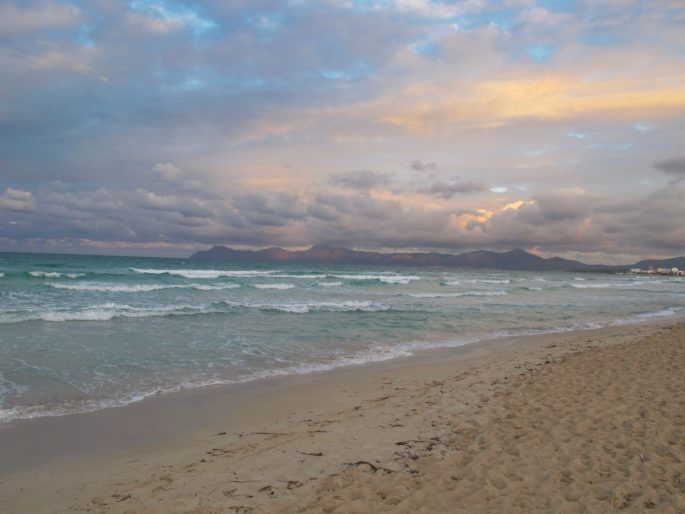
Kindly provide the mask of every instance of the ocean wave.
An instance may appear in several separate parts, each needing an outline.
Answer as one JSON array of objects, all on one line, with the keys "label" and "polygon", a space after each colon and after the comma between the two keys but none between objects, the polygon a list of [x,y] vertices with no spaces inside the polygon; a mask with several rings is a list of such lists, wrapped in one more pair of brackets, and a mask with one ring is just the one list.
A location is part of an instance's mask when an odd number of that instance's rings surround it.
[{"label": "ocean wave", "polygon": [[284,274],[274,274],[269,276],[269,278],[277,278],[298,279],[321,279],[327,276],[325,273],[317,274],[290,274],[286,273]]},{"label": "ocean wave", "polygon": [[220,284],[214,285],[192,284],[133,284],[129,285],[123,284],[93,283],[79,283],[73,284],[49,283],[48,286],[54,288],[59,289],[80,291],[103,292],[149,292],[168,289],[193,289],[203,291],[230,289],[239,288],[240,284]]},{"label": "ocean wave", "polygon": [[302,314],[319,311],[330,312],[355,312],[353,311],[368,312],[386,311],[391,308],[384,304],[368,301],[319,302],[307,302],[287,304],[255,304],[247,305],[226,301],[227,304],[236,306],[257,308],[266,311],[273,311],[297,314]]},{"label": "ocean wave", "polygon": [[474,279],[470,280],[465,280],[466,283],[476,283],[497,284],[507,284],[511,283],[511,279]]},{"label": "ocean wave", "polygon": [[465,292],[443,293],[405,293],[406,296],[417,298],[436,298],[459,297],[467,297],[490,296],[503,296],[509,294],[505,291],[501,290],[495,291],[469,291]]},{"label": "ocean wave", "polygon": [[320,286],[327,287],[337,287],[342,285],[342,282],[336,281],[334,282],[318,282],[319,287]]},{"label": "ocean wave", "polygon": [[413,275],[402,275],[380,274],[328,274],[327,277],[336,278],[347,280],[368,281],[378,281],[391,284],[407,284],[412,281],[421,280],[421,277]]},{"label": "ocean wave", "polygon": [[201,284],[192,284],[188,286],[192,289],[202,291],[226,290],[231,289],[236,289],[242,287],[238,284],[230,283],[226,283],[224,284],[205,285]]},{"label": "ocean wave", "polygon": [[271,284],[254,284],[253,287],[260,289],[281,290],[285,290],[292,289],[296,286],[294,284],[276,283]]},{"label": "ocean wave", "polygon": [[179,286],[167,285],[148,284],[126,285],[109,284],[95,283],[71,284],[51,283],[47,286],[58,289],[81,291],[114,292],[146,292],[178,287]]},{"label": "ocean wave", "polygon": [[236,309],[253,309],[298,314],[320,311],[337,312],[344,312],[365,311],[370,312],[385,311],[391,309],[387,305],[369,301],[315,302],[285,303],[251,303],[222,300],[217,302],[201,305],[175,305],[155,307],[139,307],[123,304],[107,303],[81,309],[60,309],[0,314],[0,324],[8,324],[32,321],[58,322],[81,321],[109,321],[116,318],[135,318],[223,314],[227,314]]},{"label": "ocean wave", "polygon": [[[644,282],[634,281],[628,282],[600,282],[596,283],[576,284],[568,284],[568,286],[578,289],[623,289],[638,286],[641,288],[644,288],[648,284]],[[646,291],[651,291],[648,289],[644,289]],[[660,282],[652,282],[655,283],[662,283]]]},{"label": "ocean wave", "polygon": [[85,273],[64,273],[56,272],[34,271],[29,271],[28,275],[39,278],[67,278],[74,279],[82,277],[86,275]]},{"label": "ocean wave", "polygon": [[0,272],[0,278],[2,278],[6,275],[5,274],[4,272]]},{"label": "ocean wave", "polygon": [[[641,322],[648,318],[658,318],[672,316],[682,311],[683,307],[673,307],[655,311],[637,313],[625,318],[570,323],[565,325],[547,327],[514,329],[467,335],[461,340],[416,340],[394,344],[373,344],[364,350],[335,355],[328,355],[318,359],[303,357],[301,362],[291,362],[274,369],[245,369],[240,375],[225,378],[214,376],[196,376],[183,380],[173,380],[151,383],[131,384],[131,388],[115,393],[113,397],[68,401],[55,404],[11,406],[0,409],[0,422],[7,422],[12,420],[90,412],[108,408],[124,406],[161,393],[168,393],[214,385],[256,381],[268,377],[306,374],[355,365],[406,357],[425,349],[460,346],[484,340],[502,338],[565,332]],[[355,302],[368,307],[370,302]]]},{"label": "ocean wave", "polygon": [[27,321],[63,322],[70,321],[107,321],[117,318],[132,318],[161,317],[173,315],[189,315],[201,313],[205,314],[211,312],[201,307],[187,306],[172,306],[151,308],[135,307],[123,304],[108,303],[87,308],[76,310],[50,310],[39,312],[30,312],[14,317],[0,316],[0,323],[13,323]]},{"label": "ocean wave", "polygon": [[668,308],[662,310],[650,312],[636,314],[635,317],[642,319],[656,318],[665,317],[669,317],[677,314],[677,310],[674,308]]},{"label": "ocean wave", "polygon": [[149,269],[129,268],[132,272],[143,274],[150,274],[159,275],[163,274],[175,276],[180,276],[185,278],[210,279],[224,277],[234,277],[245,278],[269,276],[279,272],[275,271],[239,270],[210,270],[188,269]]}]

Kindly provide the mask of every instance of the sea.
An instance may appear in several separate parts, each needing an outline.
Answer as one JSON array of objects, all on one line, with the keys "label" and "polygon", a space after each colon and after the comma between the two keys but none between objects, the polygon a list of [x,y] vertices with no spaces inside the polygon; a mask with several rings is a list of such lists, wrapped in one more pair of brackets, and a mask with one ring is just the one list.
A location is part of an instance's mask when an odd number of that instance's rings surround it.
[{"label": "sea", "polygon": [[447,268],[272,264],[244,265],[183,259],[0,253],[0,422],[91,411],[121,406],[158,394],[211,385],[252,381],[274,376],[301,374],[408,356],[421,349],[464,345],[485,339],[635,323],[648,319],[673,316],[685,311],[685,281],[680,277],[568,272],[534,272]]}]

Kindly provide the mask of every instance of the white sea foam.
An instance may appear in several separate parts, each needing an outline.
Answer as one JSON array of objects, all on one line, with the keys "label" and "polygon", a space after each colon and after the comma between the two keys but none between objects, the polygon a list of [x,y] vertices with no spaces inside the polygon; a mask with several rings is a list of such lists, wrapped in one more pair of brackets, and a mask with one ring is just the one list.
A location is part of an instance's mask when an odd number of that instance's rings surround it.
[{"label": "white sea foam", "polygon": [[354,301],[330,302],[308,302],[285,304],[253,304],[249,305],[226,302],[227,304],[245,307],[251,307],[258,308],[262,310],[301,314],[317,311],[344,312],[357,311],[365,311],[372,312],[389,310],[391,308],[384,304],[368,301]]},{"label": "white sea foam", "polygon": [[511,280],[507,279],[474,279],[470,280],[465,280],[465,282],[470,283],[476,283],[497,284],[507,284],[511,283]]},{"label": "white sea foam", "polygon": [[230,283],[226,283],[224,284],[205,285],[201,284],[191,284],[189,287],[195,290],[203,291],[224,290],[232,289],[236,289],[242,287],[238,284]]},{"label": "white sea foam", "polygon": [[68,278],[73,279],[80,278],[86,275],[83,273],[64,273],[54,272],[36,271],[32,271],[27,273],[32,277],[51,278]]},{"label": "white sea foam", "polygon": [[371,312],[389,310],[390,306],[370,301],[315,302],[287,303],[254,303],[223,300],[211,304],[189,305],[170,305],[162,307],[138,307],[125,304],[107,303],[81,309],[59,309],[40,311],[29,311],[21,313],[8,313],[0,314],[0,324],[17,323],[32,321],[60,322],[77,321],[107,321],[117,318],[137,318],[175,316],[184,316],[228,313],[232,309],[253,309],[301,314],[317,311],[344,312],[363,311]]},{"label": "white sea foam", "polygon": [[456,285],[460,285],[462,283],[458,280],[453,280],[455,281],[447,281],[442,283],[445,285],[452,286]]},{"label": "white sea foam", "polygon": [[472,291],[448,293],[406,293],[406,295],[411,297],[418,298],[437,298],[460,297],[468,297],[491,296],[503,296],[509,294],[505,291],[501,290],[495,291]]},{"label": "white sea foam", "polygon": [[204,291],[218,290],[239,288],[240,284],[220,284],[214,285],[192,284],[122,284],[100,283],[80,283],[72,284],[50,283],[49,286],[53,288],[60,289],[80,291],[103,292],[149,292],[170,289],[192,289]]},{"label": "white sea foam", "polygon": [[[614,282],[610,283],[606,282],[591,283],[581,284],[568,284],[572,287],[578,289],[612,289],[629,288],[634,286],[638,286],[642,288],[648,284],[642,282],[634,281],[628,282]],[[645,289],[646,292],[651,290]]]},{"label": "white sea foam", "polygon": [[6,275],[5,274],[4,272],[0,272],[0,278],[2,278]]},{"label": "white sea foam", "polygon": [[673,308],[670,308],[657,311],[637,314],[636,317],[644,319],[652,318],[667,317],[675,315],[678,312]]},{"label": "white sea foam", "polygon": [[410,275],[382,274],[329,274],[326,276],[333,278],[338,278],[346,280],[369,281],[378,281],[391,284],[407,284],[412,281],[421,280],[420,276]]},{"label": "white sea foam", "polygon": [[278,283],[274,283],[272,284],[254,284],[254,287],[259,289],[282,290],[294,289],[295,285],[294,284]]},{"label": "white sea foam", "polygon": [[578,281],[584,281],[587,279],[580,277],[574,277],[573,280]]},{"label": "white sea foam", "polygon": [[218,310],[207,306],[178,305],[153,308],[137,307],[124,304],[106,303],[82,309],[59,309],[40,311],[31,311],[18,314],[6,314],[0,315],[0,324],[7,323],[17,323],[29,321],[63,322],[72,321],[107,321],[117,318],[134,318],[157,317],[176,315],[209,314]]},{"label": "white sea foam", "polygon": [[342,282],[336,281],[334,282],[318,282],[319,287],[320,286],[327,287],[337,287],[342,285]]},{"label": "white sea foam", "polygon": [[212,270],[190,269],[148,269],[130,268],[131,271],[143,274],[153,274],[157,275],[164,274],[175,276],[180,276],[185,278],[206,279],[210,279],[224,277],[239,277],[244,278],[268,276],[275,274],[278,271],[238,270]]},{"label": "white sea foam", "polygon": [[48,286],[58,289],[84,291],[111,292],[145,292],[154,291],[171,288],[177,286],[167,285],[143,284],[132,285],[97,283],[81,283],[73,284],[51,283]]},{"label": "white sea foam", "polygon": [[269,278],[277,278],[298,279],[318,279],[325,278],[327,274],[274,274],[269,276]]}]

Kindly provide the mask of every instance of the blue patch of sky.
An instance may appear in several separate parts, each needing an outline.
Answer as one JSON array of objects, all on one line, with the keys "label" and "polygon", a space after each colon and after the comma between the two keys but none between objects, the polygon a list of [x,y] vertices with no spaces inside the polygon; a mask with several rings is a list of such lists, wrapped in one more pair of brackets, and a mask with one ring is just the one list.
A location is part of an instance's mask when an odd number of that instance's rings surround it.
[{"label": "blue patch of sky", "polygon": [[541,43],[537,43],[527,47],[527,52],[530,57],[534,60],[538,62],[544,62],[548,60],[554,53],[555,49],[552,45]]},{"label": "blue patch of sky", "polygon": [[273,90],[281,90],[287,88],[289,83],[283,79],[270,77],[261,77],[257,75],[222,74],[209,67],[198,67],[181,73],[171,73],[161,70],[154,73],[155,78],[161,91],[173,93],[190,93],[198,91],[217,90],[229,88],[232,92],[237,93],[266,89]]},{"label": "blue patch of sky", "polygon": [[81,45],[88,48],[94,48],[95,44],[91,37],[91,34],[94,28],[93,26],[86,24],[79,26],[76,37],[76,41]]},{"label": "blue patch of sky", "polygon": [[287,18],[284,12],[280,11],[275,11],[273,12],[247,12],[243,13],[244,23],[257,33],[262,40],[266,41],[270,41],[273,37],[287,22]]},{"label": "blue patch of sky", "polygon": [[373,73],[373,68],[366,60],[358,60],[351,66],[344,68],[333,68],[320,70],[319,75],[327,79],[337,81],[352,81],[361,79],[368,76]]},{"label": "blue patch of sky", "polygon": [[218,26],[211,18],[204,16],[196,9],[183,2],[166,0],[129,0],[129,6],[131,9],[136,10],[150,16],[180,24],[187,27],[193,31],[196,35],[200,35]]},{"label": "blue patch of sky", "polygon": [[609,47],[616,46],[624,42],[624,38],[622,38],[615,34],[609,32],[601,31],[590,31],[584,35],[583,39],[585,43],[594,46],[605,47]]},{"label": "blue patch of sky", "polygon": [[576,6],[576,0],[538,0],[537,5],[541,7],[550,11],[568,13],[573,12]]},{"label": "blue patch of sky", "polygon": [[475,14],[471,14],[458,16],[450,20],[458,26],[460,30],[471,30],[490,25],[494,25],[506,32],[510,32],[516,29],[519,24],[517,20],[518,11],[511,9],[506,8],[502,9],[494,9]]},{"label": "blue patch of sky", "polygon": [[440,55],[441,48],[438,42],[434,40],[425,40],[419,41],[412,46],[413,52],[429,57],[436,57]]},{"label": "blue patch of sky", "polygon": [[585,148],[589,150],[606,150],[620,152],[625,152],[633,149],[635,145],[632,143],[615,144],[611,144],[595,143],[597,144],[586,145]]}]

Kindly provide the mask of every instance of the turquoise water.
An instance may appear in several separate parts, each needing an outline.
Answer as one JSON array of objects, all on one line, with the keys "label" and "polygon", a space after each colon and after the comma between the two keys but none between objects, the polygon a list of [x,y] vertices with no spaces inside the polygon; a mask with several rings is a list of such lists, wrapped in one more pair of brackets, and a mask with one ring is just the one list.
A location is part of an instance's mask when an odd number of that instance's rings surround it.
[{"label": "turquoise water", "polygon": [[586,273],[534,272],[424,268],[330,267],[286,265],[247,266],[168,259],[22,254],[0,254],[0,421],[87,411],[126,404],[156,393],[211,384],[244,381],[275,375],[300,373],[408,355],[415,349],[464,344],[493,336],[514,335],[634,322],[651,317],[673,315],[685,308],[685,283],[682,279]]}]

